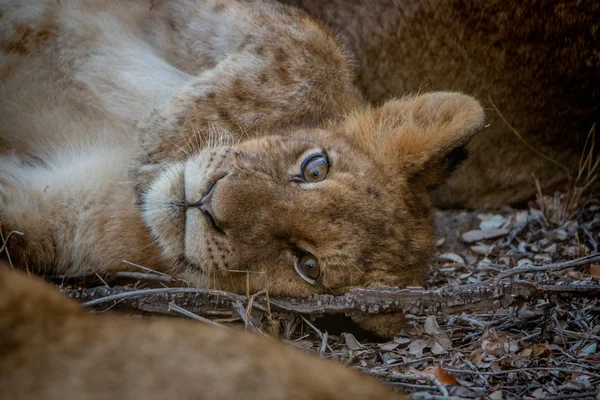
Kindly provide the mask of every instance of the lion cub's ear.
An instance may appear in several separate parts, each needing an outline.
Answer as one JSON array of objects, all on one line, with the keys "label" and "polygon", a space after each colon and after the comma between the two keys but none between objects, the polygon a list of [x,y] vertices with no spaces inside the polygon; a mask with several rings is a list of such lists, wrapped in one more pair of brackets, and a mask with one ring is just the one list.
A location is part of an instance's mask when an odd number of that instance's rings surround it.
[{"label": "lion cub's ear", "polygon": [[390,101],[377,108],[372,109],[356,121],[354,132],[361,144],[373,150],[380,161],[397,169],[411,178],[423,179],[427,186],[433,186],[442,182],[449,170],[453,168],[467,156],[464,147],[469,141],[484,125],[484,112],[478,101],[469,96],[458,93],[444,92],[434,92]]}]

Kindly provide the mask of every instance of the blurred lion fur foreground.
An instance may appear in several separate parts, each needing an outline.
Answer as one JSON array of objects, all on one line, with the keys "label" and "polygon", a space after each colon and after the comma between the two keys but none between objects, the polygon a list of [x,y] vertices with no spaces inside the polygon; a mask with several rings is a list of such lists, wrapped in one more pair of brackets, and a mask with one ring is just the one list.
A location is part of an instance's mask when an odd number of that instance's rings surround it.
[{"label": "blurred lion fur foreground", "polygon": [[7,265],[0,266],[0,397],[14,400],[37,399],[93,400],[100,399],[208,399],[221,400],[239,398],[274,400],[279,399],[406,399],[375,380],[329,360],[322,360],[270,339],[225,328],[211,327],[190,321],[153,319],[146,320],[109,316],[92,316],[40,279],[12,270]]}]

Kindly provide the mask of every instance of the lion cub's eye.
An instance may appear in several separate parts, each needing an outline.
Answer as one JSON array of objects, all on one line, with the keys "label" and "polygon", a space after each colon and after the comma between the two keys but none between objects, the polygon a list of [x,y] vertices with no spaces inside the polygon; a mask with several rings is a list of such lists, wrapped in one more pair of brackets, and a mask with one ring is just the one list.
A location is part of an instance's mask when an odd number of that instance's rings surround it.
[{"label": "lion cub's eye", "polygon": [[312,285],[315,285],[318,281],[320,277],[321,273],[318,259],[310,253],[305,253],[298,257],[294,266],[296,271],[300,276],[303,279]]},{"label": "lion cub's eye", "polygon": [[325,179],[329,169],[329,164],[327,158],[322,154],[318,154],[307,158],[302,165],[302,176],[306,182],[319,182]]}]

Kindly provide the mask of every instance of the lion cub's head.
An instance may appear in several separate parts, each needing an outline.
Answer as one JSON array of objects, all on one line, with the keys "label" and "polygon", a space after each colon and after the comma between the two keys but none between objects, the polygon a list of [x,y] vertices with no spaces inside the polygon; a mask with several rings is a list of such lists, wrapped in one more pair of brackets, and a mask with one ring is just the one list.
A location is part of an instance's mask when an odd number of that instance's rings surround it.
[{"label": "lion cub's head", "polygon": [[143,215],[165,256],[221,289],[242,292],[259,290],[267,287],[272,294],[307,295],[314,293],[340,293],[355,286],[401,286],[422,284],[427,271],[433,244],[433,224],[430,211],[429,190],[441,182],[447,170],[462,153],[461,149],[482,126],[484,117],[481,106],[471,97],[454,93],[432,93],[388,102],[379,108],[365,108],[348,113],[344,118],[322,129],[288,129],[243,141],[233,146],[213,146],[188,154],[184,157],[164,160],[140,197]]}]

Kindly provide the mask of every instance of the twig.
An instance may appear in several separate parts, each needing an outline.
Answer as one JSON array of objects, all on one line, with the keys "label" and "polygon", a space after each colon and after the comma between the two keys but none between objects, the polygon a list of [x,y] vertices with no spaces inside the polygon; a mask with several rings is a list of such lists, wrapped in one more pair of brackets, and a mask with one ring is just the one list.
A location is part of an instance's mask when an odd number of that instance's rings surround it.
[{"label": "twig", "polygon": [[598,252],[598,248],[599,248],[597,241],[594,239],[592,234],[582,225],[580,225],[579,228],[579,230],[581,230],[587,238],[589,242],[592,246],[592,250],[594,253]]},{"label": "twig", "polygon": [[546,400],[565,400],[572,399],[589,398],[596,399],[599,392],[595,391],[593,392],[578,393],[566,394],[561,394],[561,395],[545,397]]},{"label": "twig", "polygon": [[232,303],[233,308],[240,316],[245,325],[246,329],[256,333],[262,333],[262,331],[257,327],[252,319],[251,315],[247,315],[247,309],[243,305],[241,301],[238,300]]},{"label": "twig", "polygon": [[590,338],[597,341],[600,341],[600,336],[594,335],[589,335],[586,333],[570,331],[571,330],[562,330],[562,332],[569,336],[574,337],[576,337],[580,339],[585,339]]},{"label": "twig", "polygon": [[418,381],[425,380],[430,384],[436,387],[441,394],[446,397],[449,396],[447,389],[443,386],[435,376],[431,374],[420,374],[416,375],[406,374],[395,372],[387,372],[378,370],[360,369],[362,371],[370,375],[371,375],[391,380],[400,381]]},{"label": "twig", "polygon": [[431,391],[436,390],[436,387],[434,386],[417,384],[413,384],[404,382],[383,382],[391,386],[399,386],[405,388],[415,389],[422,390],[427,390]]},{"label": "twig", "polygon": [[[392,288],[354,288],[342,296],[322,295],[315,295],[305,298],[270,298],[270,308],[274,315],[297,313],[305,315],[320,316],[327,314],[363,315],[400,312],[413,315],[450,314],[488,312],[551,296],[556,298],[589,297],[596,298],[600,290],[600,286],[591,284],[581,285],[540,285],[532,282],[503,280],[460,286],[448,285],[435,290],[429,290],[413,288],[402,289]],[[165,288],[138,290],[118,286],[110,288],[101,287],[89,288],[60,288],[63,292],[77,299],[87,307],[124,299],[118,308],[168,314],[168,303],[176,297],[176,303],[199,315],[232,315],[232,302],[239,301],[244,305],[248,301],[245,296],[212,289],[194,288]],[[267,311],[265,296],[260,295],[254,300],[253,307],[265,312]]]},{"label": "twig", "polygon": [[104,285],[106,287],[110,288],[110,284],[109,286],[108,283],[103,279],[102,278],[98,273],[95,273],[95,275]]},{"label": "twig", "polygon": [[245,312],[247,316],[250,316],[251,315],[252,307],[256,298],[261,295],[266,293],[264,289],[250,296],[247,304],[246,310]]},{"label": "twig", "polygon": [[173,311],[190,318],[204,323],[208,325],[229,329],[227,327],[211,320],[197,315],[182,308],[171,302],[169,305],[169,311]]},{"label": "twig", "polygon": [[448,372],[461,373],[473,375],[501,375],[511,373],[520,373],[526,371],[554,371],[568,373],[572,373],[583,374],[600,378],[600,374],[593,373],[588,371],[584,371],[572,369],[553,367],[554,368],[546,367],[535,367],[518,369],[498,371],[494,372],[476,371],[478,372],[465,370],[448,368],[444,366],[444,370]]},{"label": "twig", "polygon": [[384,365],[372,368],[374,369],[372,370],[379,370],[388,369],[394,367],[398,367],[405,366],[418,363],[433,361],[435,360],[434,357],[425,357],[414,360],[410,360],[405,362],[388,364],[389,365]]},{"label": "twig", "polygon": [[583,266],[595,263],[600,261],[600,254],[595,254],[577,259],[559,263],[549,264],[538,266],[531,264],[525,264],[511,269],[507,271],[503,272],[496,276],[495,280],[499,280],[517,274],[535,272],[543,272],[558,271],[570,268]]},{"label": "twig", "polygon": [[120,271],[109,274],[111,279],[120,278],[141,280],[150,281],[156,281],[166,283],[173,283],[176,279],[168,275],[163,274],[149,273],[144,273],[124,271]]},{"label": "twig", "polygon": [[169,276],[169,275],[162,272],[158,271],[152,269],[126,260],[122,260],[122,262],[131,266],[133,266],[147,272],[153,273],[159,275],[165,276]]},{"label": "twig", "polygon": [[204,294],[208,294],[214,296],[222,296],[232,300],[238,300],[245,299],[245,297],[231,293],[212,289],[196,288],[158,288],[156,289],[148,289],[123,292],[89,301],[81,304],[84,307],[90,307],[109,302],[128,298],[160,294],[176,294],[183,293]]},{"label": "twig", "polygon": [[327,347],[328,332],[323,333],[310,322],[305,317],[301,316],[302,320],[311,328],[315,331],[320,338],[322,342],[318,352],[319,355],[324,355],[325,350]]},{"label": "twig", "polygon": [[431,394],[424,392],[417,392],[412,394],[411,393],[410,398],[413,400],[463,400],[463,397],[445,396],[431,395]]},{"label": "twig", "polygon": [[[246,307],[245,312],[246,318],[242,318],[245,324],[246,329],[250,328],[249,327],[249,324],[252,324],[251,330],[256,331],[261,331],[255,325],[251,313],[255,298],[265,293],[265,290],[262,290],[249,297],[248,303]],[[241,307],[241,302],[240,305]],[[237,311],[237,306],[236,309]]]},{"label": "twig", "polygon": [[0,248],[0,255],[6,249],[8,242],[8,241],[11,237],[13,234],[21,236],[25,236],[24,235],[22,232],[12,230],[14,231],[10,231],[6,237],[7,238],[3,238],[2,236],[3,242],[3,243],[1,247]]},{"label": "twig", "polygon": [[477,368],[470,360],[466,359],[467,360],[464,360],[466,365],[474,372],[476,372],[478,377],[483,381],[486,387],[489,387],[490,385],[487,379],[481,374],[479,372]]}]

